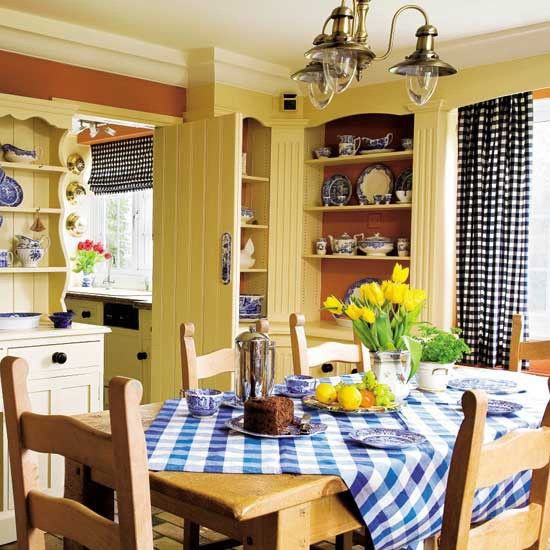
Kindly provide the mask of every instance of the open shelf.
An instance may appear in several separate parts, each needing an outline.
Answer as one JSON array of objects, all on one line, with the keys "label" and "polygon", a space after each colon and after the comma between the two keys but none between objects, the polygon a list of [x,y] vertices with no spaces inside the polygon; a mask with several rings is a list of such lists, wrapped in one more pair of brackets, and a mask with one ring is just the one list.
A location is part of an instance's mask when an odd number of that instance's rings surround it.
[{"label": "open shelf", "polygon": [[52,273],[65,273],[69,271],[70,267],[39,267],[35,268],[13,267],[9,267],[7,268],[0,268],[0,274],[21,274]]},{"label": "open shelf", "polygon": [[242,181],[245,183],[267,183],[269,182],[269,178],[265,177],[254,176],[246,175],[242,174]]},{"label": "open shelf", "polygon": [[323,256],[314,254],[307,254],[302,257],[309,259],[316,259],[325,260],[329,259],[334,260],[346,260],[381,261],[410,261],[410,257],[388,256],[370,256],[348,255],[328,254]]},{"label": "open shelf", "polygon": [[400,210],[409,210],[413,207],[411,203],[405,203],[401,204],[392,204],[370,205],[335,206],[321,206],[305,207],[303,211],[314,212],[341,212],[364,211]]},{"label": "open shelf", "polygon": [[396,152],[374,153],[364,155],[344,156],[313,159],[305,161],[308,165],[324,167],[325,166],[345,165],[354,164],[365,164],[374,162],[411,159],[413,158],[413,151],[394,151]]},{"label": "open shelf", "polygon": [[69,171],[68,168],[60,166],[55,166],[40,164],[20,163],[14,162],[0,161],[0,167],[8,169],[27,170],[32,171],[36,171],[58,173],[66,173]]},{"label": "open shelf", "polygon": [[253,268],[249,269],[241,269],[240,272],[243,273],[267,273],[267,268]]},{"label": "open shelf", "polygon": [[41,214],[61,214],[62,210],[59,208],[42,208],[12,207],[8,207],[0,206],[0,213],[11,213],[30,214],[28,213],[34,214],[39,212]]},{"label": "open shelf", "polygon": [[268,229],[268,225],[254,224],[241,224],[241,229],[253,229],[266,230]]}]

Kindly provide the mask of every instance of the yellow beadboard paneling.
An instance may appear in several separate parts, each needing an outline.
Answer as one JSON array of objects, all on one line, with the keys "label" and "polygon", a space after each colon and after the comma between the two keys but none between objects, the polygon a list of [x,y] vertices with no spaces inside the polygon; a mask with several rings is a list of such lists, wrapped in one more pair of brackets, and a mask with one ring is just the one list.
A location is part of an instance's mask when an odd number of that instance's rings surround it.
[{"label": "yellow beadboard paneling", "polygon": [[303,128],[277,126],[272,129],[270,213],[270,267],[268,275],[269,299],[268,297],[269,319],[275,321],[287,321],[290,313],[297,310],[300,306],[301,258],[301,237],[302,233],[304,137]]},{"label": "yellow beadboard paneling", "polygon": [[429,297],[425,314],[425,319],[440,327],[448,328],[453,324],[454,300],[456,204],[456,163],[457,141],[456,133],[457,111],[432,110],[419,112],[415,116],[412,225],[411,232],[411,284],[426,290]]}]

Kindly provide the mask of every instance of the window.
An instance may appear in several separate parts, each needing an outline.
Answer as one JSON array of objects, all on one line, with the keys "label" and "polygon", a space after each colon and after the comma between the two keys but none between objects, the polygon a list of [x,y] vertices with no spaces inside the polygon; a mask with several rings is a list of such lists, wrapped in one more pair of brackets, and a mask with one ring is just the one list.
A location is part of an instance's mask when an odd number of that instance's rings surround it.
[{"label": "window", "polygon": [[533,164],[530,215],[529,246],[529,299],[530,337],[534,339],[550,338],[550,186],[550,98],[535,100],[534,105]]},{"label": "window", "polygon": [[113,255],[112,273],[116,276],[118,287],[122,278],[137,278],[151,280],[153,247],[152,238],[152,190],[146,190],[116,194],[93,196],[90,217],[90,232],[95,238],[105,243],[106,247]]}]

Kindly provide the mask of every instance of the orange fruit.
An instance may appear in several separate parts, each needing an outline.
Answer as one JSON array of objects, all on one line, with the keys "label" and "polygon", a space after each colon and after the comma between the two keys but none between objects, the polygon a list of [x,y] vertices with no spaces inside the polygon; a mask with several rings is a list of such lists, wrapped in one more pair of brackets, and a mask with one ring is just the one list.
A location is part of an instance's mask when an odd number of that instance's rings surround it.
[{"label": "orange fruit", "polygon": [[364,408],[368,408],[372,407],[376,405],[376,398],[373,392],[369,390],[360,390],[361,396],[362,398],[360,407]]}]

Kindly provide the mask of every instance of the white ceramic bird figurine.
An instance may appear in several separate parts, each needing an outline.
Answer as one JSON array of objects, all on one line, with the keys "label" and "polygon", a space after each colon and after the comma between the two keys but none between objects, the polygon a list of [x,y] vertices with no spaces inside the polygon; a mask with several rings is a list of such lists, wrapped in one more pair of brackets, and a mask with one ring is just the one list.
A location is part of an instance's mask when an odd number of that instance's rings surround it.
[{"label": "white ceramic bird figurine", "polygon": [[249,238],[246,243],[244,248],[240,251],[240,265],[242,269],[248,269],[252,268],[256,260],[252,257],[255,250],[254,245],[252,239]]}]

